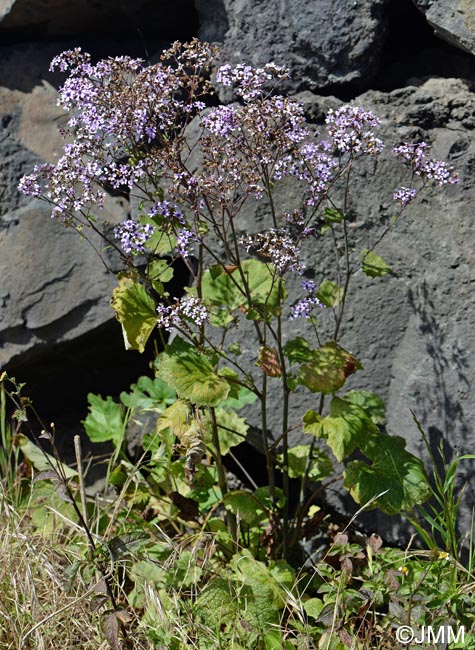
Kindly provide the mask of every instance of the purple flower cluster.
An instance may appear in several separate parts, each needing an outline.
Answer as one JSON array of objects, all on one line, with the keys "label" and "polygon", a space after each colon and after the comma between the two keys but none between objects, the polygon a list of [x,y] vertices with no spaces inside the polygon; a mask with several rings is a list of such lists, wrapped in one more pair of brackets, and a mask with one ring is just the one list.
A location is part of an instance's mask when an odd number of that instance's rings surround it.
[{"label": "purple flower cluster", "polygon": [[154,232],[154,227],[148,224],[144,225],[140,224],[133,220],[126,220],[114,228],[114,236],[120,240],[120,244],[125,253],[135,255],[140,254],[145,252],[145,247],[148,241]]},{"label": "purple flower cluster", "polygon": [[288,70],[282,66],[278,66],[273,63],[268,63],[262,68],[254,68],[248,65],[238,64],[233,67],[228,64],[220,67],[217,72],[216,77],[217,82],[225,86],[234,86],[236,94],[242,97],[246,102],[262,96],[264,92],[264,88],[265,84],[274,78],[281,79],[289,76]]},{"label": "purple flower cluster", "polygon": [[293,176],[302,181],[307,185],[307,204],[311,206],[316,205],[327,192],[333,180],[339,163],[327,153],[327,143],[323,141],[321,142],[309,142],[302,145],[299,149],[297,153],[286,154],[277,161],[274,172],[274,179],[279,180],[284,176]]},{"label": "purple flower cluster", "polygon": [[41,197],[42,193],[42,189],[38,181],[38,175],[40,171],[40,168],[37,164],[34,168],[34,173],[26,175],[21,178],[18,186],[18,190],[23,194],[28,196],[37,197]]},{"label": "purple flower cluster", "polygon": [[179,256],[180,255],[183,258],[189,257],[190,253],[190,244],[197,241],[197,237],[194,232],[186,228],[183,228],[178,231],[176,236],[177,240],[177,244],[175,250]]},{"label": "purple flower cluster", "polygon": [[376,137],[369,127],[375,127],[379,125],[380,121],[372,112],[356,106],[344,106],[336,110],[331,109],[328,113],[326,119],[327,128],[331,143],[340,153],[350,153],[356,155],[364,154],[375,155],[380,154],[384,146],[382,141]]},{"label": "purple flower cluster", "polygon": [[430,180],[440,187],[449,184],[454,184],[459,182],[459,177],[454,171],[454,167],[443,161],[429,158],[426,153],[429,149],[427,143],[422,142],[417,144],[409,143],[404,143],[394,148],[394,154],[398,157],[410,163],[414,174],[418,175],[425,181]]},{"label": "purple flower cluster", "polygon": [[393,196],[393,200],[400,203],[404,207],[410,203],[417,195],[417,190],[412,188],[404,187],[400,187],[394,191]]},{"label": "purple flower cluster", "polygon": [[287,271],[291,270],[299,274],[303,273],[304,267],[300,260],[300,249],[298,245],[291,236],[288,230],[284,229],[273,229],[255,235],[242,238],[241,242],[248,252],[252,250],[270,261],[275,267],[280,276]]},{"label": "purple flower cluster", "polygon": [[209,320],[209,313],[202,301],[198,298],[194,296],[186,296],[179,299],[174,299],[178,302],[171,306],[161,305],[157,308],[158,320],[157,318],[158,326],[170,332],[174,328],[190,331],[190,324],[192,323],[199,327]]},{"label": "purple flower cluster", "polygon": [[238,109],[232,106],[218,106],[202,118],[202,125],[215,136],[227,137],[232,133],[241,129],[242,125]]},{"label": "purple flower cluster", "polygon": [[161,216],[170,223],[175,224],[185,225],[185,219],[182,212],[178,206],[171,204],[166,200],[155,202],[153,206],[148,210],[148,216],[152,218],[157,216]]},{"label": "purple flower cluster", "polygon": [[187,45],[174,44],[162,57],[162,62],[147,67],[142,60],[124,56],[105,59],[93,65],[89,55],[78,48],[64,52],[53,59],[51,69],[58,68],[69,75],[59,92],[58,104],[71,114],[67,129],[63,130],[64,137],[73,139],[72,144],[65,144],[64,154],[55,165],[39,166],[19,184],[20,191],[31,196],[42,196],[53,205],[53,216],[62,215],[67,220],[75,216],[85,221],[93,206],[101,208],[106,187],[128,192],[139,183],[142,193],[151,196],[156,188],[157,173],[168,166],[164,160],[174,143],[176,134],[183,131],[189,121],[204,108],[202,96],[209,89],[209,83],[203,75],[204,68],[210,64],[215,54],[214,49],[196,40]]},{"label": "purple flower cluster", "polygon": [[290,320],[301,318],[309,319],[312,315],[313,310],[317,307],[325,307],[315,295],[316,287],[315,283],[311,280],[304,280],[301,284],[302,288],[307,291],[308,296],[300,300],[294,305],[291,308]]}]

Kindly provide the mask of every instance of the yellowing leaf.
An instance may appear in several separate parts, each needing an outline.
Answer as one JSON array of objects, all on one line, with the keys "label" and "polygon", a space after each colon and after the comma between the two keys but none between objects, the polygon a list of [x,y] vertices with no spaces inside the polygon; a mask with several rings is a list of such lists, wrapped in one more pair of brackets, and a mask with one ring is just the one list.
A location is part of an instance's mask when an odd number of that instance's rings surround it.
[{"label": "yellowing leaf", "polygon": [[216,373],[207,356],[197,351],[195,347],[176,336],[171,344],[167,346],[166,351],[161,355],[157,375],[177,392],[178,396],[200,406],[216,406],[229,395],[230,387],[228,382]]},{"label": "yellowing leaf", "polygon": [[157,324],[157,315],[154,301],[146,291],[145,287],[128,274],[119,274],[119,285],[113,292],[111,303],[116,314],[117,320],[121,323],[126,349],[135,349],[142,353],[147,341]]}]

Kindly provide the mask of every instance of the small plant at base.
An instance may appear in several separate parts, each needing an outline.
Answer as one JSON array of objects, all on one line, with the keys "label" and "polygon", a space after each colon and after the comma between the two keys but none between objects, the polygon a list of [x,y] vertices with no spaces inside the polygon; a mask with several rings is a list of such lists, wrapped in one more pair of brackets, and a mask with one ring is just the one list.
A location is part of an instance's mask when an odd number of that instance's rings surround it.
[{"label": "small plant at base", "polygon": [[[470,530],[464,535],[460,536],[457,531],[459,510],[464,488],[455,493],[457,488],[456,481],[459,463],[466,460],[475,460],[475,454],[465,454],[457,457],[448,464],[441,444],[437,451],[439,458],[435,457],[426,434],[415,414],[412,413],[414,421],[420,433],[431,462],[433,483],[431,487],[431,502],[420,506],[409,514],[410,521],[423,541],[433,552],[437,553],[441,544],[445,554],[452,557],[455,561],[462,562],[465,545],[469,544],[468,571],[471,576],[473,571],[475,557],[473,520]],[[421,520],[429,526],[430,532],[422,525]],[[438,470],[441,461],[443,471]]]}]

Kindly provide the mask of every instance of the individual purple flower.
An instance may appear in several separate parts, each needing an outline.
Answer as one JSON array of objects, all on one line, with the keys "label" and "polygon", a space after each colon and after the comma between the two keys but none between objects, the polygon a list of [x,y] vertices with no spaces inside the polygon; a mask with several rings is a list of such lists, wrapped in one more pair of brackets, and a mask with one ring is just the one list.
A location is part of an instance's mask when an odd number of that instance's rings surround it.
[{"label": "individual purple flower", "polygon": [[400,203],[404,207],[414,199],[417,195],[417,190],[412,188],[402,187],[395,190],[393,194],[393,200]]},{"label": "individual purple flower", "polygon": [[120,240],[120,244],[123,250],[128,254],[137,255],[145,252],[145,246],[154,232],[154,228],[152,225],[148,224],[143,225],[133,220],[126,220],[114,228],[114,236]]},{"label": "individual purple flower", "polygon": [[380,139],[376,137],[369,127],[374,127],[379,125],[380,121],[372,112],[356,106],[344,106],[336,110],[330,109],[326,118],[326,122],[329,136],[334,146],[342,153],[364,154],[375,155],[381,153],[384,145]]}]

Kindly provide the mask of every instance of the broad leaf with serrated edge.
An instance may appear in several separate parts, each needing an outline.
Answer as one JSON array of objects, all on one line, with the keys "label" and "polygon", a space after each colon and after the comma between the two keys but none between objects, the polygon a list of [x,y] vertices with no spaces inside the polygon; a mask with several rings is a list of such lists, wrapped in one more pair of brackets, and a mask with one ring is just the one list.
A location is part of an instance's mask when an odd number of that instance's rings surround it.
[{"label": "broad leaf with serrated edge", "polygon": [[361,447],[361,450],[367,458],[371,460],[371,464],[360,461],[351,461],[346,468],[344,485],[358,504],[366,504],[377,495],[387,491],[368,507],[372,508],[377,507],[389,514],[398,514],[405,510],[410,510],[417,504],[423,503],[430,497],[431,489],[422,462],[405,449],[405,441],[400,437],[393,437],[378,433],[369,437]]},{"label": "broad leaf with serrated edge", "polygon": [[316,295],[320,302],[327,307],[333,307],[337,306],[340,302],[343,294],[343,290],[339,287],[337,283],[329,280],[323,280],[320,285]]},{"label": "broad leaf with serrated edge", "polygon": [[364,409],[375,424],[384,424],[386,417],[385,403],[383,399],[373,392],[362,390],[353,390],[348,392],[344,396],[344,400],[351,403],[359,406]]},{"label": "broad leaf with serrated edge", "polygon": [[[220,453],[224,455],[228,453],[231,448],[240,444],[245,441],[248,429],[249,428],[244,418],[238,416],[234,411],[218,408],[216,411],[216,417],[218,429],[218,434],[220,446]],[[207,444],[211,444],[211,425],[209,425],[207,438],[206,440]]]},{"label": "broad leaf with serrated edge", "polygon": [[309,360],[300,366],[297,376],[297,382],[302,385],[306,386],[311,392],[319,392],[325,394],[333,393],[344,385],[346,378],[362,367],[359,361],[350,353],[333,341],[330,342],[316,350],[312,351]]},{"label": "broad leaf with serrated edge", "polygon": [[251,303],[257,307],[257,311],[249,308],[247,293],[239,269],[234,266],[231,271],[224,268],[214,267],[212,271],[207,271],[203,274],[201,290],[204,301],[208,304],[219,307],[225,306],[231,312],[240,309],[248,311],[248,317],[258,317],[261,313],[265,315],[276,314],[280,308],[280,304],[286,296],[283,280],[276,281],[274,268],[270,265],[254,259],[249,259],[242,263],[241,268],[250,297]]},{"label": "broad leaf with serrated edge", "polygon": [[339,398],[335,396],[331,403],[329,416],[323,418],[312,412],[307,412],[304,417],[304,432],[310,433],[326,440],[336,458],[340,462],[364,443],[367,436],[379,432],[377,428],[362,408]]},{"label": "broad leaf with serrated edge", "polygon": [[123,404],[129,408],[145,410],[155,409],[160,411],[173,402],[176,398],[176,393],[164,382],[157,377],[153,379],[147,376],[143,376],[138,379],[137,383],[130,386],[129,392],[121,392],[120,397]]},{"label": "broad leaf with serrated edge", "polygon": [[171,344],[166,347],[166,351],[161,355],[157,375],[178,393],[179,398],[188,399],[191,403],[202,406],[216,406],[229,395],[230,388],[228,382],[216,373],[208,358],[203,354],[198,352],[195,347],[177,336]]},{"label": "broad leaf with serrated edge", "polygon": [[89,412],[86,418],[83,422],[84,427],[89,438],[93,442],[100,442],[111,441],[115,444],[120,443],[124,433],[125,422],[124,419],[124,407],[120,404],[113,401],[112,397],[108,396],[105,400],[101,396],[90,393],[87,397],[89,404]]},{"label": "broad leaf with serrated edge", "polygon": [[298,362],[304,362],[308,360],[312,355],[312,351],[309,344],[307,340],[302,337],[297,337],[290,340],[283,346],[283,350],[284,354],[289,360],[291,364]]},{"label": "broad leaf with serrated edge", "polygon": [[147,292],[144,286],[128,274],[118,274],[119,286],[114,289],[111,302],[113,308],[116,313],[117,320],[121,323],[126,350],[135,349],[142,353],[145,348],[146,343],[152,332],[157,325],[157,317],[155,304],[152,298]]}]

